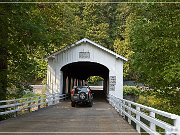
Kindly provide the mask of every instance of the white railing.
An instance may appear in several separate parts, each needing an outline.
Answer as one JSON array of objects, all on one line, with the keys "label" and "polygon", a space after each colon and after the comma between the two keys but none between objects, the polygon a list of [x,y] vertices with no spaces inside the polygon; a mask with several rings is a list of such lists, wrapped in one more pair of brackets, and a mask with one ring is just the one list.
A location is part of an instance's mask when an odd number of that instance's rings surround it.
[{"label": "white railing", "polygon": [[10,100],[4,100],[0,101],[0,115],[4,115],[12,113],[15,116],[17,116],[18,112],[29,111],[29,112],[34,111],[47,106],[54,105],[60,102],[60,100],[66,99],[67,97],[67,95],[65,94],[54,93],[54,94],[38,96],[30,97],[26,98],[22,98]]},{"label": "white railing", "polygon": [[88,86],[92,89],[90,90],[103,90],[103,86]]},{"label": "white railing", "polygon": [[[164,130],[163,133],[163,134],[168,135],[180,135],[180,116],[166,112],[149,107],[127,100],[118,98],[114,96],[110,95],[109,95],[108,99],[110,104],[118,111],[120,115],[121,115],[125,118],[126,115],[127,119],[127,120],[129,124],[132,124],[132,120],[136,125],[136,130],[140,133],[142,129],[151,135],[159,135],[161,134],[157,131],[157,127],[159,127]],[[157,115],[162,117],[165,119],[169,119],[174,122],[172,123],[174,124],[170,124],[164,121],[157,118]]]}]

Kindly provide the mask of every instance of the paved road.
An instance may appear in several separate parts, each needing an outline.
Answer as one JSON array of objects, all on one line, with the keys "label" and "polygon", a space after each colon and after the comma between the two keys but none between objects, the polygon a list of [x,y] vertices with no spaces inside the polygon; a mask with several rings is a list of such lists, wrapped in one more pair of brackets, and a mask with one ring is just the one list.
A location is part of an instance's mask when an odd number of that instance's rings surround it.
[{"label": "paved road", "polygon": [[21,116],[0,122],[0,134],[7,135],[14,135],[14,133],[6,133],[9,132],[16,132],[16,135],[72,135],[125,135],[138,135],[138,133],[120,116],[118,114],[107,102],[103,101],[95,101],[93,107],[79,106],[74,108],[70,106],[70,101],[65,101],[67,102],[62,102],[54,106],[51,106],[41,110]]}]

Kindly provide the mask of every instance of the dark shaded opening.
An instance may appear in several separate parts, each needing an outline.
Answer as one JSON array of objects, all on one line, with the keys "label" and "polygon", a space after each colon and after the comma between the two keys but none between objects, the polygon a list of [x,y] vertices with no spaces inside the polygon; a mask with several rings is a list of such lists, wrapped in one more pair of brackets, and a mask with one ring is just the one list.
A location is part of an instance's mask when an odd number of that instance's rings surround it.
[{"label": "dark shaded opening", "polygon": [[108,91],[109,71],[109,69],[105,66],[98,63],[92,62],[75,62],[66,65],[61,68],[61,70],[63,73],[63,93],[70,93],[70,91],[75,85],[74,86],[74,81],[78,80],[77,86],[78,85],[84,85],[84,83],[83,82],[89,78],[87,77],[94,76],[99,76],[103,78],[104,80],[103,86],[103,90],[101,91],[93,91],[94,95],[94,99],[96,100],[97,98],[102,99],[102,98],[106,98],[106,96],[109,92]]}]

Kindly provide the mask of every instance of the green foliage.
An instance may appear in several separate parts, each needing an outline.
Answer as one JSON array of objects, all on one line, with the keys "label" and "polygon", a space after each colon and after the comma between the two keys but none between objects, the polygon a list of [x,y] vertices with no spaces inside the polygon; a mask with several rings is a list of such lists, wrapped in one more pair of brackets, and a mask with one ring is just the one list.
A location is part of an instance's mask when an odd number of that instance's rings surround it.
[{"label": "green foliage", "polygon": [[108,34],[108,30],[109,26],[107,23],[102,23],[96,26],[93,26],[87,29],[86,36],[87,37],[90,39],[94,39],[96,43],[97,41],[97,43],[100,42],[98,43],[103,44],[103,41],[109,38]]},{"label": "green foliage", "polygon": [[42,71],[43,70],[39,69],[40,65],[42,65],[38,60],[43,58],[43,56],[46,52],[45,48],[47,44],[45,43],[50,39],[47,39],[48,34],[46,30],[46,26],[43,20],[40,18],[39,13],[36,9],[37,5],[33,5],[33,4],[29,6],[26,4],[10,4],[7,18],[8,18],[8,52],[8,60],[7,58],[8,68],[7,67],[8,73],[7,77],[8,81],[8,87],[7,87],[9,99],[14,97],[18,98],[22,96],[23,95],[25,90],[30,90],[32,89],[28,87],[30,81],[31,83],[34,79],[39,78],[38,73]]},{"label": "green foliage", "polygon": [[[127,42],[127,41],[122,40],[118,39],[117,38],[114,42],[114,46],[113,46],[116,53],[117,53],[127,58],[128,58],[128,62],[124,63],[123,68],[123,75],[126,79],[129,75],[129,74],[133,74],[131,70],[133,69],[129,67],[132,65],[130,65],[131,63],[131,59],[130,59],[133,53],[132,50]],[[132,76],[131,78],[133,78]]]},{"label": "green foliage", "polygon": [[127,55],[129,50],[131,52],[128,58],[130,59],[129,63],[131,68],[124,67],[128,69],[124,72],[129,74],[126,75],[132,75],[130,77],[145,83],[156,90],[153,91],[147,91],[142,94],[139,98],[139,103],[146,105],[151,106],[158,109],[177,114],[179,115],[180,101],[180,95],[178,87],[180,87],[179,72],[180,74],[179,68],[180,55],[179,48],[180,50],[179,30],[177,29],[179,22],[179,4],[171,3],[158,4],[152,3],[146,4],[129,4],[119,5],[119,8],[117,16],[118,20],[121,20],[121,25],[118,30],[119,37],[123,37],[118,40],[114,43],[117,53],[123,53]]},{"label": "green foliage", "polygon": [[155,108],[161,110],[175,114],[180,115],[179,108],[180,110],[180,90],[178,89],[174,90],[170,90],[168,94],[164,94],[164,91],[157,90],[145,91],[140,95],[138,100],[137,102],[141,104]]},{"label": "green foliage", "polygon": [[42,94],[37,94],[33,92],[28,92],[21,97],[24,98],[36,97],[33,99],[37,100],[39,96],[44,97],[42,98],[46,98],[46,95]]},{"label": "green foliage", "polygon": [[[180,106],[180,90],[178,89],[174,90],[169,90],[168,94],[164,92],[168,90],[157,90],[143,91],[140,95],[137,101],[135,101],[141,104],[155,108],[161,110],[175,114],[180,115],[180,110],[179,112]],[[173,125],[173,120],[166,117],[161,116],[156,114],[156,118],[157,118],[170,124]],[[157,131],[159,132],[163,132],[165,131],[161,128],[157,127]]]},{"label": "green foliage", "polygon": [[8,40],[8,32],[7,27],[8,29],[7,20],[8,11],[8,7],[7,5],[4,5],[0,6],[0,29],[1,27],[0,34],[0,53],[1,51],[0,56],[0,100],[4,100],[6,99],[6,95],[7,91],[6,93],[7,83],[7,58],[8,50],[7,52]]},{"label": "green foliage", "polygon": [[22,96],[28,92],[32,92],[33,89],[30,85],[22,83],[13,82],[13,85],[9,86],[8,88],[7,95],[7,99],[21,98]]},{"label": "green foliage", "polygon": [[127,95],[135,96],[139,96],[141,92],[141,89],[140,89],[135,86],[123,86],[123,92],[124,96],[129,96]]},{"label": "green foliage", "polygon": [[21,97],[23,98],[27,98],[31,97],[40,96],[39,94],[36,94],[32,92],[29,92],[25,94]]},{"label": "green foliage", "polygon": [[85,34],[84,36],[106,47],[113,50],[113,44],[114,36],[115,22],[114,22],[116,11],[115,13],[116,7],[115,9],[116,5],[115,4],[99,3],[86,3],[83,10],[83,16],[84,28],[86,29]]},{"label": "green foliage", "polygon": [[88,83],[95,85],[97,85],[98,81],[102,81],[104,79],[102,77],[98,76],[91,76],[87,79],[88,81]]},{"label": "green foliage", "polygon": [[132,56],[134,52],[133,52],[130,39],[131,38],[130,35],[132,27],[130,25],[133,20],[134,22],[134,12],[135,12],[131,4],[118,4],[118,7],[116,11],[116,25],[117,23],[115,35],[116,37],[113,44],[114,50],[117,53],[127,58],[128,58],[128,62],[124,63],[123,71],[123,75],[125,80],[136,80],[136,69],[135,71],[132,67]]},{"label": "green foliage", "polygon": [[179,38],[180,34],[177,28],[179,21],[179,5],[175,4],[144,4],[142,8],[142,6],[137,7],[136,14],[133,21],[128,25],[132,28],[130,34],[131,45],[134,52],[133,57],[133,63],[134,67],[137,71],[140,79],[148,84],[157,88],[174,87],[180,86],[179,74],[180,66],[179,68],[180,54],[179,50],[180,48],[180,42]]},{"label": "green foliage", "polygon": [[[74,42],[80,38],[81,22],[81,18],[75,15],[74,10],[71,5],[65,4],[43,4],[40,3],[36,4],[8,4],[4,5],[5,7],[0,9],[5,13],[4,21],[7,25],[8,29],[4,29],[7,30],[1,34],[5,35],[5,32],[8,33],[7,47],[5,51],[7,51],[9,55],[2,55],[8,57],[5,62],[7,62],[7,72],[5,80],[8,82],[6,88],[4,88],[8,90],[8,98],[15,97],[17,98],[23,95],[25,89],[29,89],[24,86],[37,81],[42,80],[46,77],[47,62],[44,59],[45,56],[51,53],[60,49],[65,46]],[[5,89],[3,97],[5,97],[6,90]],[[4,80],[2,84],[6,84]]]}]

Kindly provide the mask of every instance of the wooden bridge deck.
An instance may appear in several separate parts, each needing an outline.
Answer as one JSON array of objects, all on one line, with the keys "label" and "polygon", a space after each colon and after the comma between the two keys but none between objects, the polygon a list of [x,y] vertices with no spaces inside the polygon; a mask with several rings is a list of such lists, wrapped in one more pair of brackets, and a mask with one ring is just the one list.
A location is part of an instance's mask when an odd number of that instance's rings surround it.
[{"label": "wooden bridge deck", "polygon": [[33,135],[42,135],[46,134],[51,135],[81,135],[79,134],[86,135],[97,135],[95,134],[112,135],[138,135],[135,129],[124,120],[114,109],[111,105],[104,101],[95,101],[93,107],[78,106],[74,108],[70,106],[70,102],[66,101],[67,102],[62,102],[56,105],[45,108],[38,111],[14,118],[0,122],[0,134],[13,135],[13,134],[28,135],[32,134]]}]

